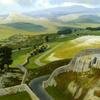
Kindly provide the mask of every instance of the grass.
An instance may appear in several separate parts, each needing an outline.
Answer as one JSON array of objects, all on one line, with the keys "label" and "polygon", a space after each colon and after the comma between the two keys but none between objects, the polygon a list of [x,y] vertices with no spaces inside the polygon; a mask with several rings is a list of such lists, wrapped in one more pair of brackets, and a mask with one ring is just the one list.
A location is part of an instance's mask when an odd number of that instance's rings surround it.
[{"label": "grass", "polygon": [[55,99],[53,100],[70,100],[70,96],[69,99],[65,94],[64,95],[62,91],[55,87],[49,87],[45,90]]},{"label": "grass", "polygon": [[18,64],[23,64],[26,58],[28,53],[32,50],[32,48],[28,48],[28,49],[17,51],[13,52],[12,56],[13,62],[11,66],[12,67],[14,67]]},{"label": "grass", "polygon": [[[90,48],[100,48],[100,45],[95,43],[96,44],[92,44],[87,46],[86,45],[82,46],[76,46],[81,43],[73,43],[69,41],[79,37],[80,36],[89,35],[87,34],[93,35],[97,35],[95,36],[100,35],[100,31],[78,31],[80,35],[79,36],[75,36],[76,33],[74,33],[74,34],[64,38],[65,39],[59,41],[63,43],[63,44],[57,48],[47,55],[40,60],[43,62],[45,62],[49,56],[53,53],[54,53],[54,57],[60,58],[63,59],[67,59],[68,57],[68,59],[73,57],[82,50]],[[48,62],[50,62],[49,60]],[[59,42],[58,43],[59,45]]]},{"label": "grass", "polygon": [[[71,78],[71,74],[73,73],[68,74],[64,74],[66,73],[59,75],[59,78],[57,75],[56,82],[57,82],[57,86],[55,87],[51,86],[53,87],[47,87],[46,90],[49,94],[50,95],[52,96],[54,100],[73,100],[72,96],[67,89],[66,89],[68,84],[69,84],[72,79],[74,79],[74,77]],[[69,78],[69,76],[70,76],[70,77]],[[69,82],[69,80],[70,80],[70,81]]]},{"label": "grass", "polygon": [[18,92],[20,93],[6,95],[4,96],[0,96],[0,100],[32,100],[30,96],[27,92]]},{"label": "grass", "polygon": [[[28,48],[28,49],[17,51],[13,52],[12,56],[13,62],[11,66],[10,64],[10,67],[14,67],[18,64],[23,64],[27,56],[27,54],[29,54],[32,50],[32,48]],[[36,64],[35,64],[34,60],[36,59],[43,54],[44,54],[48,51],[45,51],[45,52],[32,57],[29,62],[26,66],[28,69],[33,69],[39,67],[41,66],[39,66]],[[50,46],[51,49],[53,47],[55,43],[51,43]]]},{"label": "grass", "polygon": [[[49,56],[47,55],[49,55],[53,52],[54,51],[47,53],[48,54],[41,58],[43,59],[40,59],[40,62],[42,62],[46,64],[48,64],[50,62],[45,59]],[[59,42],[54,42],[50,44],[48,45],[50,45],[50,49],[49,50],[54,48],[55,46],[59,44]],[[47,50],[45,53],[48,52]]]},{"label": "grass", "polygon": [[[75,79],[76,75],[76,73],[72,73],[71,72],[67,73],[61,74],[55,78],[57,83],[57,86],[55,87],[51,86],[53,87],[47,87],[46,89],[49,94],[55,99],[53,100],[73,100],[73,98],[71,94],[67,89],[67,86],[70,82],[71,81],[74,79]],[[69,76],[70,76],[70,77],[69,78]]]},{"label": "grass", "polygon": [[[42,60],[41,58],[40,61],[47,64],[51,62],[46,59],[51,55],[51,54],[56,52],[58,50],[62,50],[62,51],[66,48],[61,47],[63,46],[67,46],[69,49],[69,47],[75,45],[73,44],[72,44],[68,41],[71,40],[72,40],[78,37],[78,36],[74,34],[69,34],[71,35],[66,36],[63,38],[59,38],[52,43],[51,48],[52,48],[59,44],[60,43],[64,44],[60,46],[55,49],[54,50],[43,57],[42,56]],[[65,57],[61,57],[64,59],[65,59]],[[68,58],[70,58],[69,56]],[[60,52],[60,54],[61,54],[61,53]],[[66,56],[66,58],[67,58],[67,57]]]},{"label": "grass", "polygon": [[[64,42],[62,42],[62,45],[56,48],[56,49],[49,53],[41,59],[40,60],[41,62],[46,63],[46,64],[50,62],[47,58],[53,53],[55,54],[55,57],[63,59],[68,59],[72,58],[75,54],[81,50],[83,48],[78,49],[80,48],[76,49],[72,46],[74,46],[74,44],[72,44],[67,41]],[[76,50],[76,52],[73,51]],[[58,44],[59,44],[59,43],[58,42]],[[73,48],[72,49],[72,47],[73,47]]]},{"label": "grass", "polygon": [[92,69],[89,71],[84,73],[68,72],[63,73],[55,77],[56,83],[57,81],[57,86],[55,87],[51,86],[53,87],[50,87],[46,88],[47,92],[55,99],[53,100],[74,100],[74,99],[71,94],[71,92],[69,92],[68,87],[71,82],[74,81],[77,86],[83,89],[82,92],[81,96],[76,100],[84,100],[82,99],[86,96],[88,89],[89,91],[92,87],[93,88],[97,86],[98,79],[99,81],[100,71],[97,69]]},{"label": "grass", "polygon": [[[69,59],[73,57],[82,50],[88,48],[95,48],[93,47],[97,48],[100,47],[98,44],[94,44],[90,46],[88,46],[76,47],[77,44],[69,42],[71,41],[69,40],[72,40],[80,36],[86,35],[90,34],[88,35],[100,35],[100,31],[94,31],[82,30],[81,32],[81,30],[77,32],[66,36],[67,37],[62,38],[58,38],[54,41],[51,41],[53,42],[49,44],[51,49],[57,45],[62,42],[63,43],[62,45],[58,47],[54,50],[51,52],[50,52],[44,56],[40,59],[40,62],[44,62],[42,63],[47,64],[51,62],[51,60],[50,62],[47,58],[53,53],[54,53],[54,56],[58,58],[65,59],[69,58],[67,59]],[[16,66],[18,64],[22,64],[24,61],[27,55],[31,50],[25,50],[21,51],[18,51],[14,53],[13,54],[13,59],[14,61],[12,65],[10,66]],[[30,60],[29,65],[28,63],[27,68],[30,68],[31,69],[39,67],[38,65],[34,63],[34,60],[41,56],[42,55],[43,55],[47,52],[49,51],[47,51],[43,53],[32,57]],[[80,35],[75,35],[78,34]]]},{"label": "grass", "polygon": [[[70,48],[70,45],[68,41],[73,39],[77,37],[77,36],[73,34],[69,34],[71,35],[66,36],[63,38],[59,38],[56,40],[51,44],[51,48],[52,48],[59,44],[60,43],[64,43],[62,44],[66,45],[66,42]],[[41,60],[40,58],[40,61],[46,64],[50,63],[51,62],[46,59],[51,55],[49,54],[51,54],[57,50],[59,49],[62,50],[60,49],[64,50],[63,49],[59,47],[62,47],[60,46],[58,47],[51,52],[46,55],[44,57],[43,56]]]},{"label": "grass", "polygon": [[[31,57],[31,59],[30,59],[28,64],[25,66],[29,69],[33,69],[35,68],[42,67],[40,66],[36,64],[35,65],[35,60],[39,58],[39,57],[43,55],[51,49],[58,43],[55,42],[53,43],[49,43],[50,48],[46,51],[35,56]],[[40,60],[40,61],[44,63],[47,64],[48,62],[45,61],[46,62],[43,62],[44,60],[42,61],[42,59],[45,59],[43,58],[41,59]],[[47,55],[46,54],[46,56],[47,56]]]},{"label": "grass", "polygon": [[47,29],[45,28],[41,25],[38,25],[30,23],[18,22],[16,23],[9,23],[3,26],[13,27],[11,28],[18,29],[30,32],[34,31],[35,32],[43,32]]},{"label": "grass", "polygon": [[11,36],[13,36],[15,34],[20,34],[18,33],[26,34],[30,35],[28,34],[32,35],[41,34],[37,32],[28,32],[23,30],[17,29],[16,29],[9,27],[1,25],[0,26],[0,40],[6,39],[10,37]]},{"label": "grass", "polygon": [[40,67],[39,65],[35,64],[34,60],[38,58],[40,55],[41,57],[41,54],[37,54],[39,55],[34,56],[30,59],[28,64],[25,66],[29,69],[32,69]]},{"label": "grass", "polygon": [[[50,45],[50,49],[51,49],[57,45],[62,42],[62,45],[58,47],[54,50],[48,53],[47,53],[49,50],[44,52],[44,53],[34,56],[30,59],[29,63],[26,67],[30,69],[35,69],[33,68],[41,67],[39,65],[35,64],[34,60],[39,58],[40,56],[44,55],[46,56],[41,57],[40,62],[45,63],[43,64],[47,64],[51,62],[51,60],[50,62],[47,58],[53,53],[54,53],[54,57],[60,58],[63,59],[69,59],[73,57],[82,50],[89,48],[99,48],[100,46],[99,44],[94,44],[90,46],[83,46],[77,47],[77,44],[75,43],[70,42],[70,40],[74,39],[80,36],[82,35],[80,34],[84,34],[85,35],[90,33],[90,31],[78,31],[80,35],[78,36],[74,34],[72,34],[63,38],[58,39],[49,44]],[[26,57],[26,55],[32,50],[22,50],[24,51],[19,51],[14,53],[13,56],[14,61],[12,65],[10,66],[16,66],[18,64],[22,64],[24,61]],[[100,31],[94,32],[95,31],[91,32],[92,36],[93,34],[98,35],[99,35],[99,33]],[[47,54],[45,55],[46,52]]]},{"label": "grass", "polygon": [[[100,45],[98,44],[93,44],[89,46],[90,45],[86,46],[79,46],[78,48],[77,44],[67,43],[65,41],[65,43],[54,51],[56,57],[61,58],[72,58],[73,57],[82,50],[90,48],[100,48]],[[70,45],[70,46],[69,47],[69,45]],[[61,48],[63,49],[60,49]]]},{"label": "grass", "polygon": [[[34,35],[48,33],[56,33],[58,29],[57,27],[59,26],[60,27],[70,27],[81,28],[92,27],[96,27],[100,26],[100,24],[85,23],[80,24],[82,23],[74,24],[60,24],[53,22],[49,22],[51,21],[47,20],[43,19],[45,20],[33,20],[33,23],[31,20],[30,24],[35,24],[42,25],[42,26],[47,28],[47,31],[43,32],[38,33],[40,32],[36,32],[32,31],[32,32],[19,29],[16,29],[12,27],[10,27],[6,25],[0,25],[0,41],[2,39],[6,39],[11,36],[15,34],[23,33],[24,34],[30,34]],[[25,22],[27,22],[26,19]]]},{"label": "grass", "polygon": [[52,62],[41,67],[39,67],[32,69],[28,69],[30,74],[27,82],[28,84],[32,79],[42,76],[47,75],[52,73],[55,69],[64,65],[67,65],[70,61],[72,59],[63,59],[65,60],[56,61]]}]

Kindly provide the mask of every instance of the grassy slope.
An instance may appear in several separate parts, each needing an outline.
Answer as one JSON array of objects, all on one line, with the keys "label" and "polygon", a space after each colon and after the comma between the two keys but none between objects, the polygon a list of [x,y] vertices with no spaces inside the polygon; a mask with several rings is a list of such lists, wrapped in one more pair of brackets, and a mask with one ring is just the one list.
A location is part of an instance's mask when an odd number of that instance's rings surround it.
[{"label": "grassy slope", "polygon": [[44,34],[42,32],[38,33],[40,32],[28,31],[23,30],[19,29],[16,29],[11,27],[0,25],[0,40],[9,38],[11,36],[15,34],[20,34],[18,33],[24,34],[33,35],[40,34]]},{"label": "grassy slope", "polygon": [[[74,39],[80,36],[77,36],[73,34],[74,35],[71,35],[67,37],[60,39],[57,40],[50,44],[51,49],[57,45],[58,44],[62,42],[63,43],[62,45],[58,47],[54,50],[46,55],[40,59],[40,62],[47,64],[51,61],[48,61],[47,58],[53,53],[55,53],[55,55],[53,56],[64,59],[66,58],[69,59],[76,55],[81,50],[88,48],[95,48],[93,47],[97,48],[100,47],[100,46],[99,44],[95,45],[97,44],[94,44],[90,46],[82,46],[78,47],[76,46],[77,44],[69,42],[69,40]],[[17,52],[14,53],[13,56],[14,61],[12,65],[15,66],[16,64],[20,64],[24,62],[25,59],[27,54],[30,50],[27,51],[26,49],[25,51]],[[38,59],[39,56],[43,55],[47,52],[49,51],[47,51],[42,54],[35,56],[33,56],[30,60],[29,65],[28,63],[27,68],[33,68],[31,69],[38,67],[40,67],[33,62],[35,61],[33,60]],[[92,34],[98,35],[100,34],[99,31],[95,32],[95,31],[90,33],[89,31],[79,31],[79,34],[84,34],[82,35],[90,34],[94,35]]]},{"label": "grassy slope", "polygon": [[31,68],[28,69],[30,74],[28,80],[29,78],[28,82],[29,82],[33,79],[38,77],[50,74],[57,68],[67,64],[69,63],[71,59],[63,59],[65,60],[55,61],[50,63],[43,66],[32,69],[33,68],[29,69]]},{"label": "grassy slope", "polygon": [[29,48],[25,50],[22,50],[13,52],[12,58],[13,60],[13,62],[11,66],[15,67],[18,63],[19,64],[25,63],[24,62],[27,56],[27,54],[33,49]]},{"label": "grassy slope", "polygon": [[[13,59],[13,63],[12,63],[11,67],[14,67],[18,64],[23,64],[27,56],[27,54],[29,54],[32,50],[32,48],[28,48],[28,49],[17,51],[13,52],[12,59]],[[36,65],[34,61],[37,59],[38,59],[38,57],[46,53],[47,51],[48,53],[48,50],[46,51],[45,52],[32,57],[29,62],[26,66],[27,68],[32,69],[39,67],[41,66]],[[48,44],[50,45],[50,49],[54,47],[53,46],[57,44],[56,42]]]},{"label": "grassy slope", "polygon": [[[74,99],[68,90],[68,87],[69,83],[73,81],[74,80],[77,85],[81,88],[83,89],[82,94],[79,99],[76,100],[83,100],[83,98],[86,94],[89,89],[95,87],[96,85],[96,83],[99,79],[100,74],[99,70],[93,69],[90,70],[90,71],[91,74],[88,74],[89,72],[85,73],[81,73],[67,72],[61,74],[55,78],[57,83],[57,86],[55,87],[49,87],[46,89],[51,96],[54,97],[55,100],[56,100],[58,99],[56,98],[60,98],[57,100],[65,100],[69,99],[67,100],[74,100]],[[66,96],[66,99],[65,98]]]},{"label": "grassy slope", "polygon": [[[37,55],[32,57],[26,67],[30,69],[33,69],[38,67],[40,67],[39,65],[35,64],[35,60],[38,59],[40,56],[44,55],[47,52],[54,47],[56,44],[59,44],[55,42],[54,43],[49,43],[50,49],[49,49],[43,53]],[[45,62],[42,63],[46,63],[47,64],[48,62],[45,61]],[[47,56],[47,55],[46,56]],[[44,60],[43,60],[44,61]],[[42,61],[41,61],[42,62]]]},{"label": "grassy slope", "polygon": [[43,54],[39,54],[37,55],[32,57],[29,62],[26,66],[28,69],[32,69],[40,67],[39,65],[38,67],[37,63],[36,65],[34,61],[36,60],[34,59],[36,59]]},{"label": "grassy slope", "polygon": [[61,99],[66,100],[70,100],[70,98],[67,98],[67,96],[63,94],[61,90],[55,87],[49,87],[45,90],[55,99],[53,100],[63,100]]},{"label": "grassy slope", "polygon": [[28,93],[26,92],[19,92],[21,93],[7,95],[3,96],[0,96],[0,100],[32,100]]},{"label": "grassy slope", "polygon": [[63,59],[67,58],[71,58],[81,51],[82,50],[83,50],[87,48],[100,48],[100,45],[98,44],[93,44],[89,46],[78,46],[80,47],[77,46],[78,44],[73,43],[68,40],[72,40],[80,36],[87,35],[100,35],[100,31],[87,31],[83,30],[85,31],[79,31],[74,34],[78,34],[79,34],[81,35],[77,36],[73,34],[74,35],[71,35],[68,37],[63,38],[62,41],[59,41],[63,43],[63,44],[54,50],[54,51],[47,55],[43,58],[40,60],[43,62],[50,62],[45,60],[53,53],[56,54],[54,56],[58,58],[62,58]]},{"label": "grassy slope", "polygon": [[[60,43],[64,44],[67,43],[68,41],[73,39],[77,37],[78,36],[76,36],[72,34],[70,35],[66,36],[68,37],[60,38],[56,40],[51,44],[51,48],[52,48],[59,44]],[[40,58],[40,61],[47,64],[51,62],[47,60],[48,56],[50,56],[50,54],[51,54],[57,50],[60,48],[60,49],[63,49],[59,47],[62,47],[60,46],[58,47],[51,52],[46,55],[44,57],[43,56],[41,60]],[[68,44],[69,44],[70,43],[68,43]]]},{"label": "grassy slope", "polygon": [[[100,45],[99,44],[95,45],[95,44],[88,46],[83,46],[77,47],[76,45],[78,44],[74,44],[68,43],[68,46],[67,43],[66,43],[64,44],[54,51],[55,52],[55,56],[59,58],[72,58],[73,57],[82,50],[90,48],[100,48]],[[69,47],[69,45],[70,45],[70,46]],[[61,48],[63,49],[60,49]]]},{"label": "grassy slope", "polygon": [[[21,33],[26,34],[30,34],[34,35],[38,34],[51,33],[56,33],[58,29],[58,27],[76,27],[80,28],[93,27],[99,27],[100,25],[100,24],[85,23],[81,24],[82,23],[74,24],[66,24],[54,22],[50,22],[49,20],[32,20],[34,21],[29,23],[31,24],[35,24],[34,23],[42,26],[47,28],[47,31],[43,32],[40,32],[32,31],[34,28],[32,29],[33,28],[28,26],[32,26],[31,25],[27,26],[30,28],[28,28],[29,31],[25,30],[27,29],[24,30],[20,29],[18,25],[18,28],[17,29],[13,27],[15,26],[9,25],[11,26],[4,25],[0,25],[0,40],[3,39],[5,39],[15,34]],[[25,25],[25,27],[21,26],[23,28],[24,28],[28,25]],[[30,30],[29,29],[31,29],[31,32]]]},{"label": "grassy slope", "polygon": [[28,23],[16,22],[18,23],[11,23],[3,25],[3,26],[10,27],[17,29],[24,30],[24,31],[33,32],[31,31],[36,32],[41,32],[46,30],[46,28],[40,25],[39,25]]}]

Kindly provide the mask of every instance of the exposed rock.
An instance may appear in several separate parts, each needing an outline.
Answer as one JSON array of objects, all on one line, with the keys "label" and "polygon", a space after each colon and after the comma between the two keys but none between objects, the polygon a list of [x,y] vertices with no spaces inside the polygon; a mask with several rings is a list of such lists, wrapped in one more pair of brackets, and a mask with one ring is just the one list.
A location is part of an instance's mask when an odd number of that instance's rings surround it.
[{"label": "exposed rock", "polygon": [[[100,49],[87,49],[83,51],[78,54],[73,58],[69,64],[56,69],[51,75],[48,80],[44,82],[46,84],[47,82],[46,88],[47,86],[51,86],[55,84],[55,81],[51,81],[54,80],[55,77],[62,73],[71,71],[76,72],[87,72],[92,68],[100,69]],[[43,86],[44,87],[45,89],[45,86]]]},{"label": "exposed rock", "polygon": [[[100,71],[100,49],[86,49],[75,56],[68,65],[65,65],[61,67],[56,69],[51,75],[48,80],[43,83],[44,88],[47,88],[49,86],[61,86],[62,90],[67,87],[67,88],[68,89],[64,89],[71,93],[73,99],[71,100],[100,100],[100,80],[99,78],[100,74],[99,69]],[[62,77],[62,79],[64,78],[65,80],[65,77],[68,82],[67,81],[63,81],[65,82],[63,83],[66,87],[62,87],[60,83],[60,81],[58,78],[59,82],[57,80],[59,74],[60,78]],[[75,75],[76,75],[75,78],[74,77],[71,81],[68,77],[72,77],[70,76],[68,76],[64,77],[66,76],[63,77],[63,73],[65,75],[71,75],[69,74],[65,74],[67,73],[77,73],[75,74],[71,74],[72,76]]]}]

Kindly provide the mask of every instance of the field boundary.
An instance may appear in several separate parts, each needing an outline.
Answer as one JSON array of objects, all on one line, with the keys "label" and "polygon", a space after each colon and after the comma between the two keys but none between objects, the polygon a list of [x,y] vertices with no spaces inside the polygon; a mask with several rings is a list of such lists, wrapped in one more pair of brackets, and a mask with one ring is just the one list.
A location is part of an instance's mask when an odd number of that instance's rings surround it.
[{"label": "field boundary", "polygon": [[3,96],[11,94],[15,94],[19,92],[24,92],[25,91],[29,94],[32,99],[33,100],[39,100],[39,99],[31,90],[26,84],[22,84],[22,85],[13,86],[13,87],[4,88],[0,89],[0,96]]}]

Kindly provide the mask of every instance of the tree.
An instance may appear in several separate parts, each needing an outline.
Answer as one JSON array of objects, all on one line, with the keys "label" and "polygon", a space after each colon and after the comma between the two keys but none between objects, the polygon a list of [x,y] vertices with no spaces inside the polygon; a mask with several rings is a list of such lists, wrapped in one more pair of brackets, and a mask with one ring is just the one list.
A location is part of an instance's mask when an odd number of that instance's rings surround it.
[{"label": "tree", "polygon": [[49,37],[47,36],[45,36],[45,42],[49,42]]},{"label": "tree", "polygon": [[0,69],[2,70],[7,68],[8,70],[10,63],[11,65],[13,61],[12,58],[12,49],[6,46],[2,47],[0,49]]},{"label": "tree", "polygon": [[70,34],[74,31],[73,30],[72,28],[63,28],[61,29],[56,33],[60,35],[64,34],[65,35]]},{"label": "tree", "polygon": [[21,49],[19,46],[18,50],[20,51]]}]

